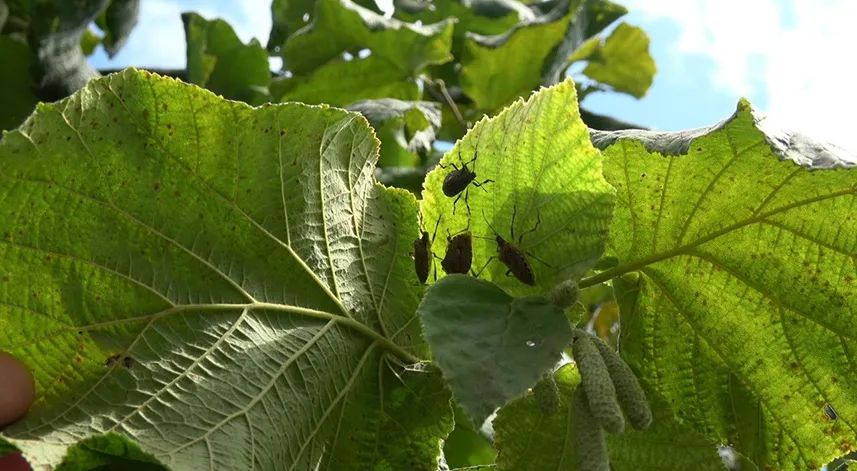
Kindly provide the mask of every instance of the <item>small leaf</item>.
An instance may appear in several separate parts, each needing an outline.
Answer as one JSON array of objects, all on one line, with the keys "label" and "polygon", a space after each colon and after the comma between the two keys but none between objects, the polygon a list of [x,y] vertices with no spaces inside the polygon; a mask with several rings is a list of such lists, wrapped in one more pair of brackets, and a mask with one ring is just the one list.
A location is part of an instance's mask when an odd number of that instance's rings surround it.
[{"label": "small leaf", "polygon": [[95,51],[98,45],[102,43],[102,38],[93,30],[89,28],[82,37],[80,46],[85,56],[91,56]]},{"label": "small leaf", "polygon": [[228,23],[219,19],[209,21],[194,13],[183,13],[182,17],[187,41],[187,80],[204,87],[227,98],[243,101],[255,105],[268,101],[268,89],[271,79],[267,52],[254,38],[248,45],[243,44]]},{"label": "small leaf", "polygon": [[166,467],[159,462],[154,456],[141,450],[138,445],[122,435],[110,433],[88,438],[70,447],[61,464],[56,467],[56,471],[90,471],[116,469],[132,471],[167,471]]},{"label": "small leaf", "polygon": [[441,123],[440,105],[432,102],[407,102],[393,99],[363,100],[353,104],[347,109],[363,114],[376,131],[381,141],[381,155],[379,161],[379,166],[416,166],[420,161],[420,156],[430,152],[435,138],[435,132]]},{"label": "small leaf", "polygon": [[140,0],[111,0],[109,7],[97,18],[96,23],[105,34],[102,43],[109,57],[113,58],[124,45],[138,21],[140,6]]},{"label": "small leaf", "polygon": [[564,313],[544,297],[513,298],[491,283],[463,275],[450,275],[440,280],[428,289],[418,310],[435,363],[442,371],[457,400],[477,427],[496,409],[511,399],[522,395],[540,376],[542,371],[554,365],[560,358],[562,350],[571,340],[571,328]]},{"label": "small leaf", "polygon": [[641,28],[621,23],[604,42],[591,49],[585,59],[590,62],[582,72],[595,81],[611,86],[616,91],[627,93],[637,98],[643,98],[651,85],[656,69],[654,61],[649,52],[649,37]]}]

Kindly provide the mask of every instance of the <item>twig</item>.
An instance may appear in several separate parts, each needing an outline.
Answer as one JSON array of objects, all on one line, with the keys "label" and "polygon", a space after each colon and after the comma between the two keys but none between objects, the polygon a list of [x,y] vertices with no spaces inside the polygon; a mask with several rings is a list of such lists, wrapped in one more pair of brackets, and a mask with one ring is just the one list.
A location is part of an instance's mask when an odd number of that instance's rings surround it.
[{"label": "twig", "polygon": [[468,126],[454,101],[449,94],[444,81],[441,79],[433,80],[427,76],[422,76],[423,80],[430,86],[433,86],[437,85],[441,92],[443,99],[451,109],[456,119],[465,130],[469,129],[469,126]]}]

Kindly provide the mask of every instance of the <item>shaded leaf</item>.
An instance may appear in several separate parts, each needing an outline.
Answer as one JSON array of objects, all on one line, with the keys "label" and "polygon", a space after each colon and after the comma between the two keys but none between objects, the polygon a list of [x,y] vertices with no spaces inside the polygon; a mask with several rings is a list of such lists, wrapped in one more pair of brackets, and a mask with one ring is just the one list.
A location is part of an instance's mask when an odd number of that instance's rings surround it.
[{"label": "shaded leaf", "polygon": [[219,19],[209,21],[195,13],[182,13],[187,43],[187,79],[191,82],[207,88],[215,93],[231,99],[244,101],[253,105],[257,105],[269,101],[269,88],[271,77],[267,53],[257,40],[253,39],[246,45],[242,43],[229,24]]},{"label": "shaded leaf", "polygon": [[441,64],[451,59],[449,52],[454,20],[447,20],[431,25],[416,25],[385,17],[358,5],[350,0],[318,0],[316,8],[316,17],[309,25],[291,36],[285,46],[284,59],[286,67],[297,75],[304,75],[341,56],[345,52],[353,52],[365,48],[371,50],[372,56],[388,62],[402,76],[416,77],[429,64]]},{"label": "shaded leaf", "polygon": [[622,22],[603,43],[596,39],[593,45],[574,57],[574,60],[586,60],[590,62],[582,72],[595,81],[611,86],[615,91],[627,93],[637,98],[642,98],[651,86],[656,69],[654,61],[649,52],[649,37],[642,29]]},{"label": "shaded leaf", "polygon": [[[612,211],[613,190],[602,177],[600,155],[591,145],[587,129],[579,119],[573,82],[569,79],[559,85],[535,93],[526,101],[520,100],[493,118],[480,121],[446,155],[441,162],[446,168],[438,167],[427,175],[420,212],[424,221],[435,221],[443,214],[438,233],[457,232],[469,227],[473,234],[473,270],[481,273],[479,277],[492,281],[512,295],[544,294],[560,282],[577,279],[593,267],[601,256]],[[518,245],[525,253],[535,277],[536,287],[527,286],[513,277],[505,275],[507,268],[491,256],[497,256],[497,242],[489,223],[506,240]],[[443,183],[454,163],[458,166],[473,159],[478,149],[478,159],[467,166],[475,172],[477,181],[494,180],[483,188],[467,187],[466,205],[464,196],[457,202],[443,193]],[[447,244],[444,236],[432,243],[432,249],[440,258],[444,256]],[[518,237],[536,226],[540,215],[542,221],[534,232]],[[515,215],[513,238],[511,227]]]},{"label": "shaded leaf", "polygon": [[420,156],[430,152],[435,139],[435,133],[441,122],[440,104],[429,102],[409,102],[392,99],[358,101],[347,108],[351,111],[359,112],[366,118],[376,131],[381,142],[380,166],[416,166],[420,161]]},{"label": "shaded leaf", "polygon": [[266,48],[270,54],[281,57],[287,38],[292,34],[308,24],[313,19],[316,0],[273,0],[271,4],[272,23],[272,27]]},{"label": "shaded leaf", "polygon": [[0,75],[0,101],[3,105],[0,109],[0,130],[8,130],[17,127],[32,111],[39,100],[35,93],[35,85],[31,73],[32,62],[35,58],[26,43],[9,36],[0,36],[0,63],[5,64],[5,70]]},{"label": "shaded leaf", "polygon": [[299,469],[363,470],[369,466],[435,471],[441,441],[453,428],[450,398],[439,373],[404,370],[389,360],[392,354],[405,364],[429,357],[415,315],[420,291],[407,250],[418,233],[415,199],[408,192],[381,187],[372,177],[379,144],[364,117],[324,106],[272,105],[255,109],[172,79],[129,69],[93,82],[66,101],[43,105],[18,131],[7,133],[0,143],[0,206],[7,217],[0,219],[0,278],[0,346],[30,366],[36,381],[36,401],[26,418],[3,432],[32,456],[66,448],[81,439],[107,432],[122,433],[174,470]]},{"label": "shaded leaf", "polygon": [[580,3],[576,1],[562,0],[551,11],[532,20],[521,22],[508,32],[498,35],[490,36],[468,33],[461,62],[462,66],[460,81],[462,89],[480,108],[487,110],[499,110],[521,96],[525,96],[542,83],[542,69],[553,51],[563,40],[571,18]]},{"label": "shaded leaf", "polygon": [[[605,150],[605,177],[619,190],[610,245],[620,264],[583,282],[583,286],[632,271],[640,271],[639,295],[631,300],[621,300],[623,356],[638,373],[647,390],[656,391],[675,407],[675,414],[685,423],[716,442],[729,443],[761,469],[816,469],[853,447],[857,420],[857,385],[843,378],[853,378],[857,332],[854,243],[857,238],[857,222],[852,209],[856,193],[853,156],[835,154],[835,148],[780,130],[743,100],[732,118],[708,129],[682,133],[618,132],[613,135],[639,137],[619,140]],[[839,418],[833,421],[824,411],[828,403],[836,409]],[[669,156],[657,151],[686,151],[685,155]]]},{"label": "shaded leaf", "polygon": [[[573,393],[580,383],[579,373],[573,364],[567,364],[553,374],[560,392],[561,404],[558,412],[548,415],[542,413],[533,394],[514,400],[500,410],[494,422],[495,436],[495,446],[498,451],[497,470],[519,471],[552,469],[576,471],[575,432],[571,418]],[[612,469],[618,471],[646,469],[685,471],[689,469],[700,470],[725,470],[715,445],[672,419],[670,410],[660,397],[652,401],[655,420],[650,429],[641,432],[628,428],[622,435],[607,435],[608,449]]]},{"label": "shaded leaf", "polygon": [[451,469],[493,464],[496,457],[492,442],[471,424],[464,411],[456,403],[455,408],[455,428],[445,440],[443,450],[448,465]]},{"label": "shaded leaf", "polygon": [[96,22],[99,27],[104,33],[103,43],[105,50],[110,58],[114,57],[124,45],[133,29],[137,24],[140,8],[140,0],[111,0],[110,4],[107,8],[98,18]]},{"label": "shaded leaf", "polygon": [[511,399],[521,395],[537,381],[543,371],[556,364],[564,347],[571,341],[571,328],[563,312],[544,297],[513,298],[494,284],[468,276],[455,274],[444,277],[428,289],[417,311],[424,327],[425,337],[431,348],[434,362],[441,370],[456,399],[475,426],[479,427],[493,411]]},{"label": "shaded leaf", "polygon": [[141,450],[139,446],[124,436],[114,433],[95,436],[81,441],[69,449],[61,464],[57,466],[56,471],[105,471],[116,469],[132,471],[163,471],[168,470],[154,456]]}]

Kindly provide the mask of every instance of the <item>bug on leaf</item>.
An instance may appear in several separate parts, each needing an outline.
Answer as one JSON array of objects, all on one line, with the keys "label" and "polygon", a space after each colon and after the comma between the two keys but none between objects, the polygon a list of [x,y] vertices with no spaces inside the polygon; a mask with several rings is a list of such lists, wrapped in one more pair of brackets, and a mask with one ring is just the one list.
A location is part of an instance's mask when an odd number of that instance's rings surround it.
[{"label": "bug on leaf", "polygon": [[119,354],[114,354],[105,360],[104,365],[105,368],[109,368],[113,366],[121,357],[121,355]]},{"label": "bug on leaf", "polygon": [[[454,162],[447,165],[438,164],[438,166],[445,169],[451,166],[454,170],[448,173],[444,179],[442,187],[443,193],[448,197],[455,197],[453,204],[453,216],[456,210],[456,205],[460,198],[464,196],[466,206],[470,215],[470,209],[467,200],[468,186],[472,185],[481,188],[487,192],[483,185],[487,183],[493,183],[494,181],[490,179],[486,179],[480,182],[476,180],[477,175],[475,171],[475,162],[478,157],[478,141],[475,149],[474,156],[469,162],[463,162],[459,148],[459,159],[462,163],[460,169]],[[472,169],[467,166],[472,163]]]},{"label": "bug on leaf", "polygon": [[[531,286],[535,286],[535,275],[529,263],[526,253],[519,247],[524,236],[538,229],[541,222],[541,217],[539,212],[536,225],[531,229],[519,235],[515,244],[504,239],[493,227],[486,217],[483,208],[483,217],[488,225],[494,233],[497,246],[498,255],[490,257],[486,263],[476,276],[484,270],[493,259],[497,258],[508,268],[506,275],[512,274],[516,278],[523,283]],[[514,225],[517,212],[517,204],[513,210],[513,214],[510,228],[511,240],[515,240]],[[550,265],[530,254],[528,255],[548,266]]]},{"label": "bug on leaf", "polygon": [[446,253],[441,262],[443,270],[448,274],[466,274],[470,270],[472,263],[472,237],[469,228],[453,236],[449,232],[447,228],[448,237],[447,238],[448,243]]},{"label": "bug on leaf", "polygon": [[439,217],[431,239],[430,240],[427,231],[422,231],[421,238],[415,240],[412,255],[414,259],[415,271],[421,284],[426,283],[429,274],[431,261],[433,263],[433,255],[431,251],[431,243],[434,239],[442,216]]}]

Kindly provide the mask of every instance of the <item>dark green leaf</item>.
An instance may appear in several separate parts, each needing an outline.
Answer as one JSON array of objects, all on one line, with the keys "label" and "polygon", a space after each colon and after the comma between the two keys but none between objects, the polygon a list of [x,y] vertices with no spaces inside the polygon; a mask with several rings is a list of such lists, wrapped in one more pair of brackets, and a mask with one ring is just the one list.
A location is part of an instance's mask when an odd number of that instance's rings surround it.
[{"label": "dark green leaf", "polygon": [[642,98],[651,86],[656,69],[654,61],[649,52],[649,39],[647,35],[642,29],[622,22],[603,43],[595,42],[595,46],[575,57],[574,60],[588,60],[589,62],[583,73],[598,82],[611,86],[614,90],[632,95],[637,98]]},{"label": "dark green leaf", "polygon": [[586,28],[583,37],[590,38],[600,33],[611,24],[629,12],[624,6],[612,2],[608,0],[586,0],[585,7],[587,11],[586,20]]},{"label": "dark green leaf", "polygon": [[[579,373],[573,364],[567,364],[553,374],[561,395],[561,405],[558,412],[550,415],[542,413],[534,394],[517,399],[500,409],[494,422],[495,436],[495,446],[498,451],[497,469],[503,471],[576,470],[575,432],[571,418],[573,393],[580,383]],[[670,409],[660,397],[652,401],[655,420],[647,431],[637,431],[630,428],[620,435],[607,435],[609,456],[611,461],[611,469],[618,471],[634,471],[642,469],[657,469],[667,471],[707,470],[714,471],[725,470],[715,444],[674,421]]]},{"label": "dark green leaf", "polygon": [[170,78],[129,69],[94,81],[67,100],[44,105],[17,131],[6,133],[0,144],[0,239],[0,349],[14,354],[30,368],[36,381],[36,401],[25,418],[3,431],[16,446],[54,466],[74,441],[110,431],[124,434],[165,464],[178,470],[300,470],[317,468],[341,471],[379,469],[436,471],[440,442],[453,428],[450,397],[438,372],[410,371],[392,363],[391,356],[410,364],[429,357],[415,313],[421,292],[408,251],[418,231],[415,197],[404,191],[379,186],[372,177],[379,144],[363,116],[330,107],[289,104],[253,108]]},{"label": "dark green leaf", "polygon": [[420,26],[385,17],[362,7],[349,0],[318,0],[316,7],[316,16],[312,23],[290,37],[285,47],[284,56],[286,68],[298,75],[305,75],[331,61],[342,57],[344,52],[355,52],[363,48],[371,50],[372,55],[390,63],[390,67],[398,71],[398,76],[415,77],[428,65],[445,63],[451,59],[450,49],[454,20],[447,20],[431,25]]},{"label": "dark green leaf", "polygon": [[268,88],[271,80],[270,68],[266,51],[255,38],[247,45],[242,43],[229,24],[219,19],[209,21],[194,13],[182,13],[187,43],[187,81],[203,86],[224,97],[257,105],[270,101]]},{"label": "dark green leaf", "polygon": [[389,186],[405,189],[419,197],[426,172],[424,168],[420,167],[388,167],[380,168],[376,168],[376,177],[380,183]]},{"label": "dark green leaf", "polygon": [[513,298],[492,283],[463,275],[449,275],[440,280],[428,289],[417,312],[423,323],[425,335],[433,353],[433,361],[442,370],[448,385],[474,425],[480,426],[493,411],[511,399],[521,395],[540,377],[542,371],[557,363],[563,349],[571,341],[571,328],[563,312],[544,297]]},{"label": "dark green leaf", "polygon": [[30,68],[34,57],[29,47],[23,42],[8,36],[0,36],[0,64],[5,64],[3,73],[0,73],[0,117],[0,130],[8,130],[17,127],[33,110],[39,100],[35,93],[35,87]]},{"label": "dark green leaf", "polygon": [[124,45],[133,29],[137,24],[140,7],[140,0],[111,0],[109,7],[97,18],[97,24],[105,34],[102,42],[107,53],[110,58],[114,57]]},{"label": "dark green leaf", "polygon": [[109,433],[104,435],[98,435],[84,440],[69,448],[67,453],[61,464],[57,467],[55,471],[108,471],[112,470],[143,471],[167,471],[166,467],[159,462],[154,456],[141,450],[138,445],[124,436],[114,433]]},{"label": "dark green leaf", "polygon": [[[619,190],[610,246],[620,262],[614,267],[581,283],[586,284],[639,270],[639,296],[621,303],[623,355],[646,387],[664,396],[684,423],[716,442],[731,444],[761,469],[794,470],[816,469],[853,447],[857,417],[857,384],[852,381],[857,344],[857,292],[853,242],[857,237],[857,222],[852,207],[856,195],[854,157],[832,146],[777,127],[743,100],[732,118],[706,129],[672,133],[625,131],[602,134],[622,138],[605,150],[604,176]],[[826,412],[827,404],[835,408],[838,418],[834,421]]]},{"label": "dark green leaf", "polygon": [[409,102],[391,99],[361,101],[353,104],[347,110],[362,113],[376,131],[381,142],[380,166],[415,166],[419,164],[421,155],[425,155],[431,151],[437,129],[441,123],[440,104],[429,102]]}]

